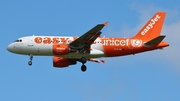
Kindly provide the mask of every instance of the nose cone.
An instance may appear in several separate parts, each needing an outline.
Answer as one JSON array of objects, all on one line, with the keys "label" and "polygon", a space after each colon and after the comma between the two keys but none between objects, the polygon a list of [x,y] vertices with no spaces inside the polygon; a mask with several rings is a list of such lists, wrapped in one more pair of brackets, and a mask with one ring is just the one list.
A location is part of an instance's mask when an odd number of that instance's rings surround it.
[{"label": "nose cone", "polygon": [[7,49],[9,52],[13,52],[13,45],[11,44],[10,43],[7,47]]}]

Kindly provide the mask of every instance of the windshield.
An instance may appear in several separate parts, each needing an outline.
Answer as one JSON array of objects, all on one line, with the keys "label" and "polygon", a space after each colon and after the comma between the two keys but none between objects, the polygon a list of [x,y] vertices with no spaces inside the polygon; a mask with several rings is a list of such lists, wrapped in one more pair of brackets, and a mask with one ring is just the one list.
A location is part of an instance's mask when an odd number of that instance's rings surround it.
[{"label": "windshield", "polygon": [[20,39],[16,40],[13,42],[22,42],[22,40]]}]

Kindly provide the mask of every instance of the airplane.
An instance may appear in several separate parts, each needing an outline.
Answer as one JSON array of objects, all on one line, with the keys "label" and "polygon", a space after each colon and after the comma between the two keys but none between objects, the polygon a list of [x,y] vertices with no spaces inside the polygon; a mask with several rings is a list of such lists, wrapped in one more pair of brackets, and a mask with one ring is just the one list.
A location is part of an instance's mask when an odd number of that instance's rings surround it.
[{"label": "airplane", "polygon": [[107,22],[103,23],[104,24],[99,24],[94,27],[81,36],[80,37],[60,36],[28,36],[22,37],[7,46],[7,50],[10,52],[18,54],[27,55],[30,57],[30,62],[29,60],[28,65],[32,65],[33,56],[53,56],[53,66],[58,68],[62,68],[77,64],[77,62],[83,63],[82,64],[81,69],[84,73],[87,69],[85,63],[88,61],[99,63],[103,62],[104,64],[105,60],[98,60],[97,58],[115,57],[135,54],[143,52],[150,51],[158,49],[162,49],[165,47],[169,46],[168,42],[162,41],[165,37],[165,35],[160,35],[166,14],[166,12],[157,12],[144,26],[136,35],[130,38],[116,38],[110,37],[112,38],[101,37],[101,31],[103,27],[107,25]]}]

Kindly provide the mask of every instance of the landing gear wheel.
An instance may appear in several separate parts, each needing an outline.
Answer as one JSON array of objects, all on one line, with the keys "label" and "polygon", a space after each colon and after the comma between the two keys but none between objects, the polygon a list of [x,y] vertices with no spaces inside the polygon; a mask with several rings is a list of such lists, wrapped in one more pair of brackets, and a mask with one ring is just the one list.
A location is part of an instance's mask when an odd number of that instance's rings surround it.
[{"label": "landing gear wheel", "polygon": [[32,61],[29,61],[28,64],[30,67],[32,65]]},{"label": "landing gear wheel", "polygon": [[28,63],[29,66],[33,65],[32,64],[33,56],[34,55],[30,54],[30,61]]},{"label": "landing gear wheel", "polygon": [[84,65],[81,66],[81,71],[84,72],[87,70],[87,67]]},{"label": "landing gear wheel", "polygon": [[88,60],[84,57],[83,58],[82,56],[81,61],[84,65],[87,61]]}]

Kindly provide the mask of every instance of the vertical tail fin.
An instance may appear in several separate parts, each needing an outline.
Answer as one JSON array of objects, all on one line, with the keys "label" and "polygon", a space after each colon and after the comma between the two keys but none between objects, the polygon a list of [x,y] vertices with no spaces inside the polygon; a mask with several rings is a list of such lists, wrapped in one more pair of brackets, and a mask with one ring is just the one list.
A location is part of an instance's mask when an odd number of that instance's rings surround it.
[{"label": "vertical tail fin", "polygon": [[161,32],[161,31],[164,21],[166,13],[167,12],[157,12],[145,25],[134,37],[131,38],[139,38],[152,39],[159,36]]}]

